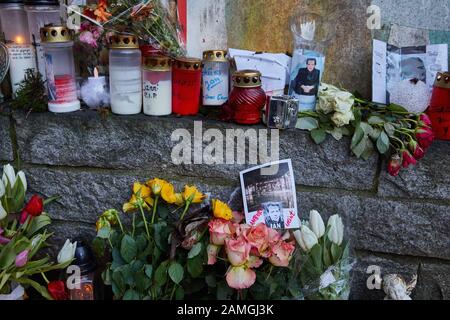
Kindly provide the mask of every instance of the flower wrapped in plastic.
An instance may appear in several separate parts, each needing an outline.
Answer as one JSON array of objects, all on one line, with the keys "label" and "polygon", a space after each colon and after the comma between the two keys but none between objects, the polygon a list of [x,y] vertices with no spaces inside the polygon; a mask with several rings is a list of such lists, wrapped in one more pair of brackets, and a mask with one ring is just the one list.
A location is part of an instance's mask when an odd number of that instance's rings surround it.
[{"label": "flower wrapped in plastic", "polygon": [[294,235],[302,251],[295,256],[294,269],[298,275],[303,295],[305,299],[319,300],[348,300],[350,291],[350,272],[355,264],[355,260],[349,256],[349,243],[344,241],[344,227],[341,217],[337,215],[330,217],[326,227],[318,211],[311,211],[309,221],[303,224],[300,230],[296,231]]}]

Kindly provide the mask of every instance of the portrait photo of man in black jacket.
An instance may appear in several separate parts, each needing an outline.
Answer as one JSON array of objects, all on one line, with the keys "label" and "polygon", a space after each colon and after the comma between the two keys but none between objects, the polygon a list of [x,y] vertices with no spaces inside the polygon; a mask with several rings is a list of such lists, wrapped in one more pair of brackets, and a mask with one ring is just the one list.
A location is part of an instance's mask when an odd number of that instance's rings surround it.
[{"label": "portrait photo of man in black jacket", "polygon": [[294,92],[299,95],[314,96],[318,94],[318,92],[320,81],[320,70],[316,69],[317,64],[317,60],[314,58],[308,58],[306,62],[306,68],[301,68],[298,73],[294,81],[295,83],[294,88]]}]

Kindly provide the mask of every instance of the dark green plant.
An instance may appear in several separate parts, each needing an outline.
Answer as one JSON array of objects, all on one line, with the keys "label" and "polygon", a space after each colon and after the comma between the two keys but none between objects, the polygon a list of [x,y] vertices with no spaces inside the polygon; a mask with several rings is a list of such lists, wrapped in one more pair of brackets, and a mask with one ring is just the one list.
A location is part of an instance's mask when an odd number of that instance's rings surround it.
[{"label": "dark green plant", "polygon": [[20,84],[18,90],[16,91],[16,95],[15,99],[11,103],[11,107],[14,109],[21,109],[27,112],[43,112],[47,111],[48,105],[47,96],[47,92],[45,82],[39,72],[32,69],[27,69],[26,71],[24,80]]}]

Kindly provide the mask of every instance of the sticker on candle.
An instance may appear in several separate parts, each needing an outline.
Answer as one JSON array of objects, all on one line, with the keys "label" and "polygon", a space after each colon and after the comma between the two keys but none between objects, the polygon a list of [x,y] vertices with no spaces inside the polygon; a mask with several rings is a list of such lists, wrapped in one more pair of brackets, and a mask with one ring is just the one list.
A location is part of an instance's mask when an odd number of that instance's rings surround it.
[{"label": "sticker on candle", "polygon": [[24,80],[26,71],[27,69],[31,69],[35,70],[36,66],[35,61],[35,57],[33,47],[29,45],[11,44],[7,44],[10,61],[10,76],[14,94],[19,87],[21,81]]}]

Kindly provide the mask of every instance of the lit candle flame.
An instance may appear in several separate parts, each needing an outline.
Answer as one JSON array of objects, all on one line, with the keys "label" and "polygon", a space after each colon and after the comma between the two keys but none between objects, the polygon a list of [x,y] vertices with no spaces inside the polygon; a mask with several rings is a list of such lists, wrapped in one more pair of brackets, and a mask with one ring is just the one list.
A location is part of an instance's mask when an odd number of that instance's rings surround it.
[{"label": "lit candle flame", "polygon": [[95,66],[94,71],[94,77],[97,78],[98,78],[99,74],[98,75],[98,70]]},{"label": "lit candle flame", "polygon": [[20,36],[16,36],[15,39],[14,43],[15,42],[17,44],[22,44],[24,43],[24,39]]}]

